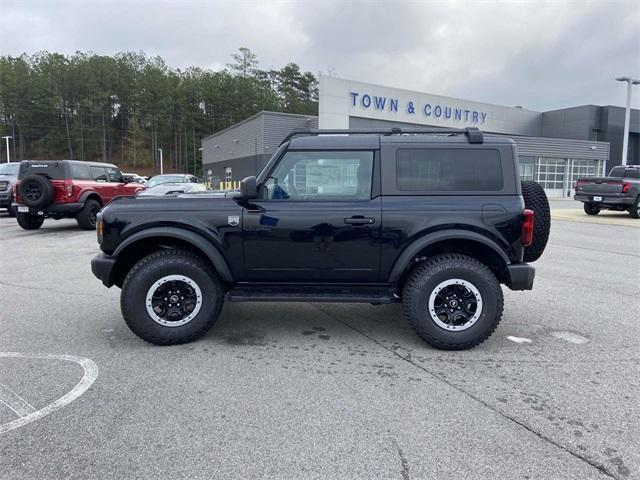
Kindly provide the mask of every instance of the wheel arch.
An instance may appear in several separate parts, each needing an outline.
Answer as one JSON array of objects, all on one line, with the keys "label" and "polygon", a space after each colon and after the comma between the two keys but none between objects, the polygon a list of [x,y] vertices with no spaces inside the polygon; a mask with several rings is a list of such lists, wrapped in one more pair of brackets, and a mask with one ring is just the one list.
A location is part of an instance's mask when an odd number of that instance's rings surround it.
[{"label": "wheel arch", "polygon": [[461,253],[477,259],[489,267],[502,284],[510,281],[507,267],[511,262],[505,251],[498,243],[479,233],[465,230],[446,230],[448,231],[437,232],[418,238],[403,251],[396,260],[389,276],[389,283],[402,284],[406,276],[415,262],[428,257],[444,253]]},{"label": "wheel arch", "polygon": [[102,199],[98,193],[94,191],[85,191],[80,195],[79,200],[80,203],[84,203],[88,200],[91,199],[95,200],[102,206],[104,206],[104,203]]},{"label": "wheel arch", "polygon": [[233,282],[233,277],[230,269],[226,261],[216,246],[199,234],[184,229],[168,227],[157,227],[144,230],[134,234],[121,243],[112,254],[117,258],[111,277],[112,283],[121,287],[127,273],[137,261],[154,251],[167,248],[183,248],[194,252],[210,262],[223,281],[228,283]]}]

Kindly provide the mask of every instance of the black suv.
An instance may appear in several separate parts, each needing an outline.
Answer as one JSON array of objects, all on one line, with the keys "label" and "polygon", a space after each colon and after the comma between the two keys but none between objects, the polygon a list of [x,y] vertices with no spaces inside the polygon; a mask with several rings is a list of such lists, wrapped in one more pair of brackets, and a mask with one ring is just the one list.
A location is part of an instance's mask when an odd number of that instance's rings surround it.
[{"label": "black suv", "polygon": [[290,134],[257,177],[243,179],[240,193],[226,197],[205,193],[153,198],[145,197],[116,199],[98,215],[98,239],[103,253],[92,259],[92,271],[107,286],[120,286],[122,315],[132,331],[145,340],[159,345],[185,343],[201,336],[216,322],[224,301],[271,301],[402,303],[406,317],[419,336],[439,349],[465,349],[480,344],[494,332],[504,311],[501,283],[514,290],[531,290],[535,271],[528,263],[542,255],[549,233],[549,206],[543,190],[537,183],[519,181],[516,145],[505,137],[486,137],[477,130],[305,130]]}]

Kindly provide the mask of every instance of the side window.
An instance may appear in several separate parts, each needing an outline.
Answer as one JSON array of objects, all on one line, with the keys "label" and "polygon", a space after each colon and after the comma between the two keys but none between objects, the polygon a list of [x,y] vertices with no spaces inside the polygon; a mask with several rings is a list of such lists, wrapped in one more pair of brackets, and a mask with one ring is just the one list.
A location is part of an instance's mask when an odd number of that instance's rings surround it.
[{"label": "side window", "polygon": [[116,168],[111,167],[107,167],[106,170],[108,174],[108,180],[109,182],[122,183],[123,181],[123,176],[121,172]]},{"label": "side window", "polygon": [[191,183],[196,183],[197,185],[198,181],[197,177],[193,176],[192,175],[189,179],[190,184]]},{"label": "side window", "polygon": [[91,173],[94,181],[99,182],[107,182],[108,180],[106,169],[103,167],[91,166]]},{"label": "side window", "polygon": [[398,149],[396,156],[396,182],[399,190],[408,191],[499,191],[503,189],[503,181],[502,170],[499,151],[490,149],[432,148],[412,149]]},{"label": "side window", "polygon": [[266,190],[264,194],[268,199],[279,200],[362,200],[371,198],[373,162],[373,151],[342,151],[304,152],[288,151],[280,161],[266,183]]},{"label": "side window", "polygon": [[71,173],[72,179],[77,180],[91,180],[92,178],[89,165],[85,164],[75,163],[70,164],[71,169]]}]

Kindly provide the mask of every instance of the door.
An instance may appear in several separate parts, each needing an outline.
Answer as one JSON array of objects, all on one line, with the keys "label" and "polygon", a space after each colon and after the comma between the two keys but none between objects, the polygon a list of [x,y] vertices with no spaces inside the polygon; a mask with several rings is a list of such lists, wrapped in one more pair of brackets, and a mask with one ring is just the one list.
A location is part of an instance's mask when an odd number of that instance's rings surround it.
[{"label": "door", "polygon": [[374,162],[374,151],[333,151],[329,152],[289,151],[282,158],[260,190],[260,198],[243,210],[243,238],[246,276],[250,281],[305,282],[374,282],[379,280],[381,213],[381,198],[372,198],[372,185]]},{"label": "door", "polygon": [[[109,198],[104,200],[109,202],[115,197],[128,194],[124,183],[124,179],[122,174],[117,168],[113,167],[107,167],[108,181],[107,185]],[[132,190],[131,195],[133,192],[133,188]]]},{"label": "door", "polygon": [[105,167],[99,166],[91,166],[91,174],[94,182],[93,187],[102,199],[105,205],[110,201],[110,188],[108,182],[108,175]]}]

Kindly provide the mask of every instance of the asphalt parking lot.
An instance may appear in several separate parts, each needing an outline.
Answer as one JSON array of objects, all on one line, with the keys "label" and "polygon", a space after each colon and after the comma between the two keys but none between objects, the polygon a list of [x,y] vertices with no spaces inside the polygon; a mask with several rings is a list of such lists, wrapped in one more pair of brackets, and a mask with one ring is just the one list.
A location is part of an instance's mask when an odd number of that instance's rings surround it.
[{"label": "asphalt parking lot", "polygon": [[[201,341],[177,347],[152,347],[131,334],[120,316],[118,288],[106,289],[91,275],[89,261],[98,251],[94,233],[79,231],[74,220],[47,221],[40,231],[24,231],[10,218],[0,213],[0,478],[254,478],[541,479],[640,478],[640,228],[623,214],[612,213],[585,223],[565,217],[554,217],[550,245],[537,266],[536,286],[532,292],[505,292],[505,314],[497,332],[479,348],[462,352],[441,352],[424,345],[404,321],[400,305],[280,304],[227,304],[216,327]],[[615,215],[622,224],[606,223],[605,219]]]}]

